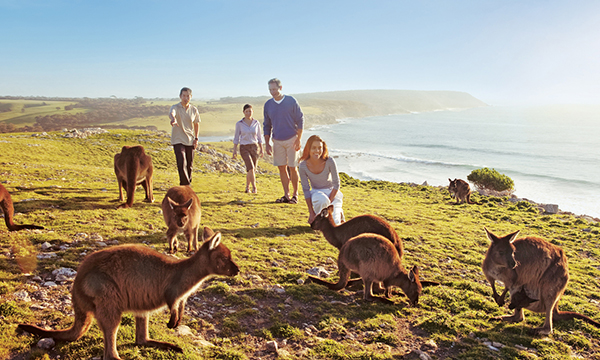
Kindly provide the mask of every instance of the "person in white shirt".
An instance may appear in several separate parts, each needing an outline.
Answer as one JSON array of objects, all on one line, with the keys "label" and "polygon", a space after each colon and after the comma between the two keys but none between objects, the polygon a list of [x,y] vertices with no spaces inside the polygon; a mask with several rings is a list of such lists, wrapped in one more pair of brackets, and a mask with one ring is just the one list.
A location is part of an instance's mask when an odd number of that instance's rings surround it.
[{"label": "person in white shirt", "polygon": [[192,178],[192,170],[194,151],[198,145],[198,138],[200,117],[198,109],[190,103],[192,96],[192,89],[185,87],[180,90],[180,96],[181,102],[172,106],[169,113],[170,123],[172,127],[171,144],[173,145],[176,158],[180,181],[180,185],[190,185]]},{"label": "person in white shirt", "polygon": [[239,146],[239,152],[245,164],[247,172],[245,193],[250,193],[250,186],[252,186],[252,193],[257,193],[257,189],[255,172],[258,158],[263,156],[263,142],[261,128],[260,124],[257,120],[253,118],[253,109],[250,104],[246,104],[243,108],[244,117],[236,123],[234,139],[233,159],[236,159],[238,152],[238,144]]}]

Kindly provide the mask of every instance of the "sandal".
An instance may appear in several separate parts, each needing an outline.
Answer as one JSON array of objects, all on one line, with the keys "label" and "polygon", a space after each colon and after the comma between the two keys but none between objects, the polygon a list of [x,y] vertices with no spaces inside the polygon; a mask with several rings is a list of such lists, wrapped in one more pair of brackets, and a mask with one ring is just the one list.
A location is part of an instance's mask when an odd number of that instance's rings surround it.
[{"label": "sandal", "polygon": [[298,199],[296,195],[294,195],[289,201],[290,204],[296,204],[298,203]]},{"label": "sandal", "polygon": [[274,202],[277,203],[288,203],[290,202],[290,198],[289,200],[285,195],[280,198],[279,198]]}]

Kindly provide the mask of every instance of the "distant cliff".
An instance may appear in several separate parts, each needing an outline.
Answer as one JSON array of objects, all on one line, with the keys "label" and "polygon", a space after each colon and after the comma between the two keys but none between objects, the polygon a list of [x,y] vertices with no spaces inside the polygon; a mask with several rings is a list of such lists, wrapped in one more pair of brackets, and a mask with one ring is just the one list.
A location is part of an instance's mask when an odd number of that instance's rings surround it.
[{"label": "distant cliff", "polygon": [[350,91],[342,91],[300,94],[293,95],[302,106],[309,106],[318,108],[322,110],[323,114],[307,114],[307,124],[329,123],[341,118],[376,116],[394,114],[402,114],[416,112],[423,112],[453,109],[463,109],[487,106],[488,105],[465,92],[447,91],[422,91],[400,90],[354,90]]},{"label": "distant cliff", "polygon": [[[337,91],[296,94],[292,94],[299,102],[305,113],[307,127],[319,124],[333,123],[339,119],[386,115],[393,114],[403,114],[415,112],[423,112],[453,109],[463,109],[487,106],[488,105],[467,93],[455,91],[425,91],[403,90],[350,90],[348,91]],[[219,99],[221,103],[264,103],[269,97],[232,97]]]}]

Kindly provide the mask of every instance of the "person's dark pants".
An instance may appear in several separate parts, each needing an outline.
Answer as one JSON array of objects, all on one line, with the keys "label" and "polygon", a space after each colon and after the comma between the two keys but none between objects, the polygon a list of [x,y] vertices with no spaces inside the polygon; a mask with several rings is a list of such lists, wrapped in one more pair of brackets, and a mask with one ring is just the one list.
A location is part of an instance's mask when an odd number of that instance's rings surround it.
[{"label": "person's dark pants", "polygon": [[192,178],[192,169],[194,153],[194,149],[193,146],[186,146],[182,144],[174,144],[174,149],[180,181],[180,185],[190,185]]}]

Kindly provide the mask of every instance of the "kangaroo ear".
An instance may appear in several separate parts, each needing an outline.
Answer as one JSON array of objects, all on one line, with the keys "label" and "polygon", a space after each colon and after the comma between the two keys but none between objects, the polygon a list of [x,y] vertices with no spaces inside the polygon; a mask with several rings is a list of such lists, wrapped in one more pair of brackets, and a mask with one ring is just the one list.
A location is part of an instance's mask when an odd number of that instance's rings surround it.
[{"label": "kangaroo ear", "polygon": [[509,237],[509,242],[512,243],[516,238],[520,231],[521,230],[517,230],[517,231],[513,233],[508,235],[507,237]]},{"label": "kangaroo ear", "polygon": [[187,207],[188,211],[191,207],[193,202],[193,199],[191,198],[183,204],[180,206],[185,207]]},{"label": "kangaroo ear", "polygon": [[417,279],[418,281],[419,275],[419,270],[417,266],[415,265],[411,270],[409,273],[409,280],[412,282],[416,282]]},{"label": "kangaroo ear", "polygon": [[488,229],[484,227],[484,229],[489,240],[493,243],[498,240],[498,237],[489,231]]},{"label": "kangaroo ear", "polygon": [[213,230],[206,226],[205,225],[202,237],[203,241],[207,241],[210,238],[215,234]]},{"label": "kangaroo ear", "polygon": [[178,205],[179,204],[174,201],[169,197],[167,197],[169,204],[172,210],[173,208],[173,207]]},{"label": "kangaroo ear", "polygon": [[322,211],[321,209],[320,215],[325,218],[327,218],[329,216],[328,209],[323,209]]},{"label": "kangaroo ear", "polygon": [[209,250],[211,251],[213,250],[220,244],[221,240],[221,234],[222,233],[218,232],[214,234],[212,238],[207,241],[211,242],[209,244]]}]

